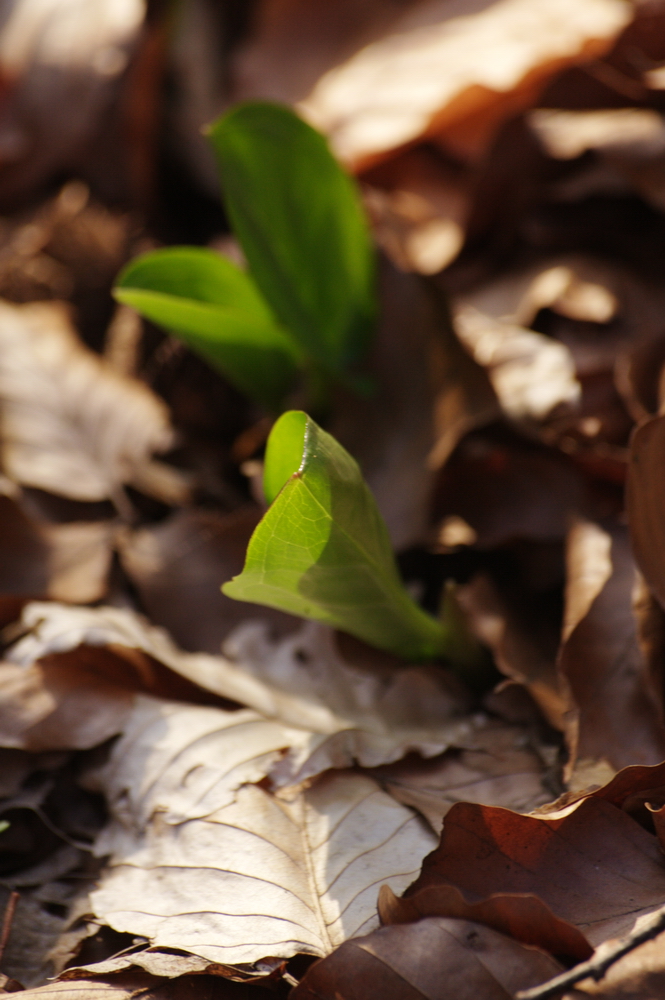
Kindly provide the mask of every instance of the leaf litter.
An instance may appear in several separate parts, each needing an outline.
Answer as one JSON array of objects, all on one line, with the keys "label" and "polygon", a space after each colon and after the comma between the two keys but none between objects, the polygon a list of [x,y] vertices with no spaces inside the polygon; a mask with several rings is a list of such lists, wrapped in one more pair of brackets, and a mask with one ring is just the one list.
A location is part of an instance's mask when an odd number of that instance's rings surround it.
[{"label": "leaf litter", "polygon": [[[8,209],[0,227],[2,449],[0,739],[2,763],[0,855],[7,936],[0,971],[41,993],[243,996],[248,978],[293,997],[513,997],[600,951],[663,905],[662,580],[659,492],[663,349],[661,276],[663,15],[657,5],[586,0],[573,9],[515,2],[340,6],[260,3],[244,24],[200,1],[189,10],[187,44],[170,68],[181,105],[159,89],[158,24],[137,38],[130,4],[122,47],[82,62],[87,87],[92,67],[112,108],[104,123],[111,138],[141,79],[178,123],[185,174],[177,199],[163,193],[131,223],[96,200],[146,190],[146,177],[175,169],[137,128],[124,164],[124,139],[113,143],[104,169],[85,144],[68,158],[51,137],[29,171],[2,166],[0,202],[31,186],[39,208]],[[262,514],[255,491],[266,421],[227,384],[155,330],[114,316],[108,287],[128,255],[165,244],[219,241],[225,222],[201,203],[213,190],[197,130],[225,104],[251,95],[297,101],[359,175],[377,240],[392,263],[382,263],[383,323],[367,363],[379,390],[363,399],[341,389],[332,401],[329,427],[364,466],[412,592],[433,614],[447,578],[497,671],[469,686],[440,665],[414,667],[321,626],[225,601],[217,588],[240,569],[247,537]],[[658,937],[620,957],[597,983],[584,978],[570,995],[652,997],[662,991],[662,951]],[[41,41],[23,60],[0,132],[5,141],[39,92]],[[63,162],[81,173],[53,199],[34,188],[36,176],[60,178]],[[36,102],[39,136],[53,136],[48,103]],[[92,102],[76,133],[93,137]],[[222,21],[226,48],[210,44]],[[22,894],[12,922],[9,894]]]}]

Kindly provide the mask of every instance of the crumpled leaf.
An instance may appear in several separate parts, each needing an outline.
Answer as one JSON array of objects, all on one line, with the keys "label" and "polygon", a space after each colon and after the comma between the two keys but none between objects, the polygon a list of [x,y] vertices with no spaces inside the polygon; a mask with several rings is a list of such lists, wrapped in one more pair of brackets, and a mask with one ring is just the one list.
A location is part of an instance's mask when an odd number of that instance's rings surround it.
[{"label": "crumpled leaf", "polygon": [[570,687],[575,705],[565,719],[570,758],[566,772],[574,777],[575,767],[589,761],[605,761],[616,770],[631,764],[655,764],[665,758],[665,732],[639,640],[637,620],[633,611],[633,595],[636,584],[636,572],[625,527],[614,527],[608,530],[589,521],[578,521],[571,531],[568,544],[569,577],[567,585],[563,641],[558,664]]},{"label": "crumpled leaf", "polygon": [[166,449],[173,440],[166,407],[144,384],[118,376],[78,341],[64,312],[58,305],[35,303],[19,307],[0,302],[0,389],[2,458],[6,472],[14,481],[79,500],[96,501],[113,497],[122,484],[130,481],[136,469],[146,462],[152,452]]},{"label": "crumpled leaf", "polygon": [[[101,740],[121,729],[127,710],[127,691],[120,691],[121,704],[113,706],[106,693],[95,694],[95,681],[81,689],[78,709],[75,674],[68,680],[69,665],[56,654],[71,654],[74,664],[103,652],[116,658],[128,658],[131,674],[147,675],[145,683],[129,685],[134,690],[148,687],[154,675],[153,660],[174,672],[170,685],[180,678],[224,698],[231,698],[287,725],[310,729],[313,734],[308,755],[299,762],[296,774],[286,768],[280,779],[285,785],[305,777],[301,770],[308,760],[308,773],[352,764],[356,760],[369,767],[396,760],[412,749],[431,757],[462,740],[466,746],[479,721],[467,713],[470,706],[455,681],[439,669],[420,667],[370,671],[344,661],[335,647],[333,632],[322,626],[308,623],[300,632],[273,643],[262,622],[245,623],[226,642],[227,657],[181,652],[161,629],[148,626],[142,618],[128,610],[112,608],[78,608],[34,602],[25,607],[20,624],[29,632],[7,651],[6,678],[15,677],[16,691],[6,685],[2,702],[4,724],[13,741],[4,745],[23,747],[30,738],[21,712],[27,711],[31,726],[42,720],[49,725],[40,735],[40,749],[55,737],[59,748],[68,741],[79,747],[100,743],[98,720],[112,716]],[[63,693],[48,679],[50,669],[62,671]],[[65,726],[57,720],[60,710],[71,713]],[[82,707],[91,703],[100,705],[97,715]],[[173,696],[192,700],[186,689]],[[27,697],[26,684],[33,693]]]},{"label": "crumpled leaf", "polygon": [[24,991],[22,995],[30,1000],[131,1000],[138,995],[149,997],[153,1000],[190,1000],[194,996],[199,1000],[255,1000],[256,992],[251,986],[230,981],[218,975],[198,975],[194,978],[186,975],[166,980],[135,968],[96,979],[67,979],[50,983],[34,989]]},{"label": "crumpled leaf", "polygon": [[252,963],[269,956],[288,957],[297,953],[324,955],[348,938],[376,927],[376,886],[384,881],[399,889],[408,885],[434,838],[417,816],[385,794],[371,778],[357,773],[331,772],[291,798],[276,798],[258,784],[285,747],[308,736],[291,733],[250,711],[231,712],[182,706],[140,698],[124,733],[96,780],[108,799],[114,820],[97,841],[95,853],[112,857],[91,900],[96,916],[117,930],[148,937],[154,946],[186,949],[202,957],[227,964]]},{"label": "crumpled leaf", "polygon": [[628,517],[634,554],[638,565],[661,605],[665,607],[665,538],[662,515],[665,480],[663,476],[662,456],[665,443],[665,416],[658,416],[637,428],[631,443],[631,455],[627,488]]},{"label": "crumpled leaf", "polygon": [[565,66],[603,55],[618,32],[630,21],[632,13],[628,5],[612,0],[588,0],[582,5],[571,0],[504,0],[473,5],[463,2],[452,6],[443,0],[430,0],[405,13],[386,37],[363,48],[343,64],[325,74],[300,106],[310,121],[329,135],[335,152],[356,169],[363,168],[421,137],[435,135],[461,156],[481,156],[501,123],[532,102],[549,77]]},{"label": "crumpled leaf", "polygon": [[429,886],[455,885],[468,902],[477,902],[495,894],[534,894],[558,917],[576,926],[594,946],[609,937],[619,936],[631,928],[637,917],[659,907],[665,898],[665,874],[659,842],[624,811],[607,800],[609,786],[598,795],[588,797],[557,813],[524,816],[499,808],[458,802],[447,814],[440,845],[425,861],[420,878],[408,889],[408,897]]},{"label": "crumpled leaf", "polygon": [[551,799],[552,795],[545,782],[544,763],[530,744],[523,727],[508,725],[498,720],[489,720],[475,731],[465,747],[457,747],[436,758],[425,761],[414,755],[374,770],[373,775],[397,800],[420,811],[436,832],[440,832],[444,817],[455,802],[468,801],[500,806],[521,812],[527,812]]},{"label": "crumpled leaf", "polygon": [[376,1000],[388,997],[392,1000],[447,1000],[453,996],[458,1000],[511,1000],[517,990],[539,983],[557,974],[561,968],[551,957],[536,949],[528,948],[497,932],[470,921],[430,917],[413,924],[385,927],[365,937],[347,942],[330,956],[312,966],[291,996],[295,1000]]}]

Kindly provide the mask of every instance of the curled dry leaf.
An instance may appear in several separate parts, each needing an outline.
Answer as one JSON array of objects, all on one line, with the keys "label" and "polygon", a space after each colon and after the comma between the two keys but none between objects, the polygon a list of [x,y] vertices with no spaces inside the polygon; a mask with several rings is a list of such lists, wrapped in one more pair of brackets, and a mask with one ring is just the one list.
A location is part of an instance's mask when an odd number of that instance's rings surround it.
[{"label": "curled dry leaf", "polygon": [[194,997],[198,1000],[256,1000],[256,991],[251,986],[233,982],[216,975],[183,976],[166,980],[135,968],[101,978],[58,981],[21,993],[28,1000],[132,1000],[139,995],[154,1000],[190,1000]]},{"label": "curled dry leaf", "polygon": [[526,947],[498,932],[470,921],[430,917],[413,924],[385,927],[365,937],[349,941],[327,958],[314,964],[291,995],[296,1000],[377,1000],[389,997],[393,1000],[477,1000],[511,1000],[517,990],[527,988],[557,974],[561,967],[551,957],[536,949]]},{"label": "curled dry leaf", "polygon": [[665,874],[659,842],[626,813],[603,797],[588,797],[557,813],[525,816],[503,809],[463,803],[453,806],[446,818],[440,846],[425,860],[420,878],[407,890],[409,898],[428,886],[453,885],[469,903],[479,902],[497,894],[534,894],[560,919],[574,925],[594,947],[607,938],[621,935],[631,928],[636,918],[659,907],[665,897]]},{"label": "curled dry leaf", "polygon": [[410,882],[434,837],[414,814],[385,794],[371,778],[357,773],[330,772],[290,799],[275,797],[258,784],[285,747],[306,739],[249,711],[226,712],[139,699],[125,732],[112,751],[110,763],[95,778],[110,802],[113,821],[96,843],[96,853],[112,857],[92,900],[95,915],[115,929],[147,937],[155,946],[186,949],[211,961],[227,964],[254,963],[268,956],[285,958],[300,953],[323,956],[347,939],[376,927],[376,886],[386,881],[399,891]]},{"label": "curled dry leaf", "polygon": [[[256,617],[256,608],[228,598],[220,592],[220,583],[242,572],[248,541],[261,516],[261,509],[250,505],[225,516],[192,508],[178,511],[164,521],[133,530],[126,527],[118,537],[118,549],[123,568],[139,594],[141,605],[154,624],[168,629],[174,640],[185,649],[218,654],[223,641],[235,625],[249,617]],[[298,630],[301,621],[273,609],[263,608],[261,614],[280,634]]]},{"label": "curled dry leaf", "polygon": [[[6,654],[19,682],[27,667],[55,654],[69,653],[76,664],[78,647],[113,647],[114,655],[127,656],[131,663],[138,650],[148,662],[156,661],[175,675],[218,696],[239,702],[285,724],[311,730],[307,753],[284,764],[277,781],[288,785],[330,767],[347,767],[356,761],[370,767],[391,762],[413,749],[429,757],[468,739],[478,724],[456,683],[439,669],[423,667],[407,667],[382,673],[365,670],[341,659],[331,629],[309,622],[297,634],[272,642],[263,622],[251,622],[239,627],[226,643],[227,657],[181,652],[162,630],[149,626],[141,617],[129,611],[112,608],[78,608],[35,602],[25,607],[21,621],[27,632]],[[8,691],[2,705],[13,735],[11,746],[21,746],[22,725],[14,715],[22,689],[20,684],[15,695]],[[41,689],[50,683],[38,665],[30,676],[35,689],[31,699],[46,697],[52,714],[60,708],[60,697],[52,690],[47,696]],[[74,720],[61,732],[57,746],[79,729]],[[76,697],[67,684],[69,711],[75,713]],[[79,724],[85,732],[89,721],[88,712]],[[191,700],[191,692],[178,695]],[[66,662],[60,666],[66,676]],[[77,746],[94,744],[77,742]]]},{"label": "curled dry leaf", "polygon": [[366,167],[422,136],[434,136],[463,157],[481,156],[501,123],[532,102],[550,77],[562,68],[603,54],[632,16],[629,6],[616,0],[587,0],[583,6],[571,0],[504,0],[476,3],[460,0],[452,6],[444,0],[430,0],[405,13],[386,37],[362,49],[344,64],[327,72],[300,106],[309,121],[329,135],[336,154],[356,169]]},{"label": "curled dry leaf", "polygon": [[55,303],[16,306],[0,302],[0,404],[3,464],[7,473],[14,481],[79,500],[96,501],[114,497],[119,489],[149,457],[152,452],[166,449],[173,440],[166,407],[144,384],[117,375],[79,342],[63,309]]},{"label": "curled dry leaf", "polygon": [[559,658],[559,666],[571,690],[574,706],[566,718],[566,731],[570,754],[567,770],[575,785],[574,774],[576,766],[582,765],[582,774],[589,761],[605,761],[616,770],[631,764],[655,764],[665,758],[665,733],[639,641],[637,621],[633,609],[636,574],[626,528],[614,527],[608,531],[591,522],[578,521],[570,533],[568,544],[568,574],[563,640]]},{"label": "curled dry leaf", "polygon": [[373,775],[397,800],[418,810],[438,834],[441,829],[443,818],[455,802],[468,801],[501,806],[522,812],[527,812],[551,799],[551,793],[545,784],[545,769],[543,761],[529,744],[524,728],[505,724],[497,720],[489,720],[469,736],[466,748],[457,748],[427,762],[414,755],[374,770]]},{"label": "curled dry leaf", "polygon": [[486,368],[495,391],[505,413],[515,420],[541,421],[559,406],[573,407],[579,400],[582,388],[576,378],[574,361],[568,348],[544,335],[492,317],[467,304],[462,304],[455,310],[455,323],[461,339],[478,363]]},{"label": "curled dry leaf", "polygon": [[665,452],[665,416],[659,416],[648,421],[636,430],[631,443],[631,455],[627,488],[627,501],[631,539],[636,561],[648,584],[661,604],[665,608],[665,524],[662,515],[665,492],[665,477],[663,473],[663,456]]}]

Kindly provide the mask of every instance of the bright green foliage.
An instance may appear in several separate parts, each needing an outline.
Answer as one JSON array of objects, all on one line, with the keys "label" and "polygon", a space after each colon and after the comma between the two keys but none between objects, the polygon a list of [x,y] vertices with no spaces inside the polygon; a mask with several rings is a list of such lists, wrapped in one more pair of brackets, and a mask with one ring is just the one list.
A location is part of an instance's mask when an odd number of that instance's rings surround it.
[{"label": "bright green foliage", "polygon": [[278,410],[285,395],[294,384],[301,356],[298,347],[284,329],[278,325],[252,280],[229,260],[210,250],[190,247],[176,247],[152,252],[131,262],[120,275],[115,290],[116,298],[136,309],[144,316],[175,334],[226,376],[242,391],[269,410]]},{"label": "bright green foliage", "polygon": [[332,156],[324,138],[285,107],[266,103],[250,103],[238,106],[211,127],[210,136],[218,159],[227,211],[250,266],[249,275],[218,254],[203,249],[182,247],[156,251],[131,262],[121,274],[114,295],[186,342],[246,394],[271,412],[280,412],[301,371],[306,371],[308,398],[323,405],[330,379],[342,377],[352,386],[359,377],[345,370],[365,352],[375,313],[374,258],[368,226],[355,184]]},{"label": "bright green foliage", "polygon": [[425,660],[446,654],[447,638],[442,625],[416,605],[408,595],[399,577],[385,523],[354,459],[329,435],[304,413],[290,410],[279,419],[272,430],[266,454],[266,493],[274,501],[250,539],[243,573],[221,588],[231,598],[262,604],[330,624],[377,647],[411,660]]},{"label": "bright green foliage", "polygon": [[261,102],[239,105],[211,127],[210,135],[218,160],[225,201],[233,228],[242,246],[255,281],[276,315],[297,339],[303,351],[328,372],[338,374],[361,355],[367,345],[375,313],[374,256],[367,223],[355,184],[331,155],[324,137],[284,106]]}]

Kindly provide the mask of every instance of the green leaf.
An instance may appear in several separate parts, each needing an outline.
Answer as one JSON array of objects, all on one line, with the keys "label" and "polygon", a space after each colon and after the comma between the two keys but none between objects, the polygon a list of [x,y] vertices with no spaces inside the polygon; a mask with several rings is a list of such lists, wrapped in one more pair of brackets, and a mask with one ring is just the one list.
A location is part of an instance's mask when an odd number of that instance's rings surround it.
[{"label": "green leaf", "polygon": [[188,247],[175,247],[152,252],[134,260],[121,272],[114,293],[115,297],[177,336],[219,370],[240,390],[269,410],[278,411],[286,394],[293,386],[301,360],[299,348],[285,330],[278,324],[249,276],[221,255],[207,249]]},{"label": "green leaf", "polygon": [[374,256],[367,222],[354,181],[344,172],[329,150],[325,139],[290,110],[279,105],[259,102],[239,105],[211,126],[210,135],[218,160],[228,214],[259,288],[279,319],[297,339],[305,353],[330,373],[338,374],[362,355],[367,345],[375,314]]},{"label": "green leaf", "polygon": [[221,588],[228,597],[270,606],[326,623],[354,635],[375,646],[414,661],[445,655],[447,639],[441,624],[416,605],[408,595],[400,579],[385,524],[356,462],[337,441],[304,413],[290,410],[277,421],[271,433],[266,454],[266,495],[277,496],[250,539],[243,573]]}]

